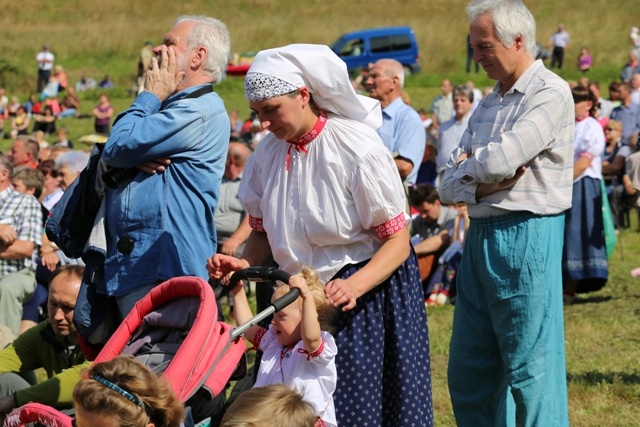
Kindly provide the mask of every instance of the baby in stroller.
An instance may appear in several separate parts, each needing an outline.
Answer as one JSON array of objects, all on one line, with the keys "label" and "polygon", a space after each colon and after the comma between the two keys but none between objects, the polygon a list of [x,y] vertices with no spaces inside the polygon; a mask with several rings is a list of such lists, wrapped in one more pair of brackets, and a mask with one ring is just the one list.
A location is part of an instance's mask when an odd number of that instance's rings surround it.
[{"label": "baby in stroller", "polygon": [[[337,426],[332,395],[336,387],[337,375],[335,360],[337,349],[334,338],[330,333],[333,314],[335,310],[325,296],[323,287],[314,271],[303,267],[301,274],[292,276],[287,284],[281,284],[275,289],[272,299],[274,301],[294,288],[300,289],[300,297],[290,305],[275,314],[268,329],[258,326],[253,326],[246,331],[245,336],[254,346],[264,352],[254,388],[273,384],[284,384],[303,394],[305,400],[312,404],[318,416],[316,425]],[[240,282],[230,290],[233,294],[235,322],[239,325],[249,321],[253,316],[241,281]]]}]

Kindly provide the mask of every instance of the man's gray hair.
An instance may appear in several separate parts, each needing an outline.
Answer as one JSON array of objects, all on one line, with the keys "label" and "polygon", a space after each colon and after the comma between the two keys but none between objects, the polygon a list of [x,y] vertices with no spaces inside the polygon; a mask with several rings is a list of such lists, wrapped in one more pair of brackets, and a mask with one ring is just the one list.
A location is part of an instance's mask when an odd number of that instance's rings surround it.
[{"label": "man's gray hair", "polygon": [[194,25],[187,39],[187,48],[194,49],[200,46],[204,46],[207,50],[207,56],[204,63],[204,70],[211,76],[213,84],[219,83],[226,68],[230,51],[230,36],[226,26],[222,21],[206,16],[184,15],[177,18],[174,23],[174,26],[182,22],[193,22]]},{"label": "man's gray hair", "polygon": [[511,47],[518,36],[522,35],[524,42],[524,52],[535,59],[537,53],[536,44],[536,27],[535,20],[530,12],[524,4],[519,0],[472,0],[466,9],[468,15],[472,23],[482,16],[488,14],[492,15],[494,28],[497,36],[506,48]]},{"label": "man's gray hair", "polygon": [[89,155],[83,151],[71,150],[73,151],[68,151],[58,156],[55,160],[55,168],[59,171],[62,167],[67,168],[70,172],[75,173],[79,173],[85,168],[87,164],[89,159]]},{"label": "man's gray hair", "polygon": [[474,99],[474,95],[473,91],[470,87],[465,84],[463,85],[459,85],[454,88],[452,97],[453,96],[454,97],[457,95],[461,95],[465,97],[472,103],[473,103]]},{"label": "man's gray hair", "polygon": [[400,88],[404,88],[404,70],[402,65],[398,60],[387,58],[379,60],[383,66],[384,72],[389,78],[397,77]]}]

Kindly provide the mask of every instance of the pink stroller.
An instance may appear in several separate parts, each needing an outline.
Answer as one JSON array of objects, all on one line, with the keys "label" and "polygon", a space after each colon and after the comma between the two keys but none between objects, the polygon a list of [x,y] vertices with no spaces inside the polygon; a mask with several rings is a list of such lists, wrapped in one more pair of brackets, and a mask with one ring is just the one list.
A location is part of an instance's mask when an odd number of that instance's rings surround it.
[{"label": "pink stroller", "polygon": [[[267,308],[245,323],[235,328],[218,320],[218,314],[214,292],[208,282],[196,277],[176,277],[160,284],[137,302],[98,355],[94,363],[106,361],[122,354],[132,355],[158,374],[162,373],[180,400],[184,403],[201,388],[212,398],[219,394],[235,372],[240,371],[242,376],[246,367],[244,356],[245,344],[242,336],[247,329],[296,300],[299,295],[298,289],[294,289],[274,302]],[[45,405],[30,403],[14,410],[5,418],[4,427],[17,427],[29,422],[36,422],[52,427],[71,427],[73,418]],[[290,274],[270,267],[255,267],[236,272],[232,277],[232,283],[239,280],[288,282]]]}]

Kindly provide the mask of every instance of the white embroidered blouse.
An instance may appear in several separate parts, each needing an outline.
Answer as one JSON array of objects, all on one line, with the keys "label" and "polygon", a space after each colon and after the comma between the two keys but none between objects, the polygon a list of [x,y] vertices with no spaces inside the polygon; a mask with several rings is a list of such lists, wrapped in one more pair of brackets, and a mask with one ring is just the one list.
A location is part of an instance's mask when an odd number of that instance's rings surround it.
[{"label": "white embroidered blouse", "polygon": [[333,335],[325,331],[321,331],[322,343],[318,349],[311,353],[305,350],[303,342],[299,341],[295,346],[285,347],[279,344],[272,326],[267,330],[263,329],[264,333],[256,334],[251,342],[263,352],[255,387],[273,384],[284,384],[303,395],[304,400],[312,404],[318,414],[328,427],[337,426],[333,396],[337,381],[337,371],[335,363],[337,348]]},{"label": "white embroidered blouse", "polygon": [[300,139],[307,145],[298,145],[279,140],[272,134],[264,138],[250,157],[244,170],[238,196],[249,216],[252,229],[267,233],[273,256],[280,268],[292,274],[297,274],[304,265],[315,268],[324,284],[346,264],[369,260],[381,246],[381,239],[396,233],[406,226],[409,218],[405,211],[405,193],[395,162],[375,131],[368,126],[352,120],[330,115],[320,117],[314,129]]}]

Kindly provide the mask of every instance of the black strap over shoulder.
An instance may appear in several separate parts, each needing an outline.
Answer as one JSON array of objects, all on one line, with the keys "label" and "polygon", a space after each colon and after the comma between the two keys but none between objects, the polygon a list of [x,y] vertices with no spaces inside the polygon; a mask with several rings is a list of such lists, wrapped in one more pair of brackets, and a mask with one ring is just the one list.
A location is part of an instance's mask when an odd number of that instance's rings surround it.
[{"label": "black strap over shoulder", "polygon": [[193,98],[197,98],[203,95],[213,92],[213,86],[210,84],[197,90],[185,96],[183,99]]}]

